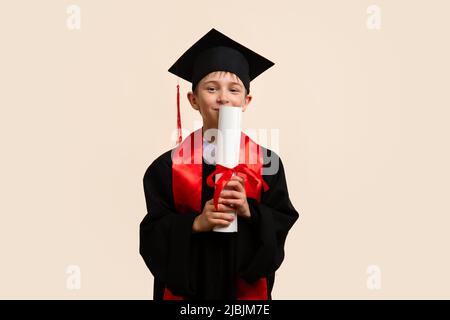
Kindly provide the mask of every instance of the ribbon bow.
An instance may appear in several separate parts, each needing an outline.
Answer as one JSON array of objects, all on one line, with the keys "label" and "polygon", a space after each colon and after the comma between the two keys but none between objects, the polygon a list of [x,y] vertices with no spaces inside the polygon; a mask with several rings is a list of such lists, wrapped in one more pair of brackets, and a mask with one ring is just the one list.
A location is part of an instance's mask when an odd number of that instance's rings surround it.
[{"label": "ribbon bow", "polygon": [[[225,186],[230,180],[234,172],[235,173],[242,173],[246,175],[247,180],[248,184],[249,182],[257,191],[261,185],[261,183],[266,192],[269,188],[266,182],[253,171],[245,164],[239,164],[233,168],[230,168],[217,164],[214,172],[210,174],[207,178],[207,185],[211,187],[215,186],[214,199],[214,204],[217,211],[218,209],[218,200],[221,193]],[[223,173],[219,180],[214,183],[213,180],[214,175]]]}]

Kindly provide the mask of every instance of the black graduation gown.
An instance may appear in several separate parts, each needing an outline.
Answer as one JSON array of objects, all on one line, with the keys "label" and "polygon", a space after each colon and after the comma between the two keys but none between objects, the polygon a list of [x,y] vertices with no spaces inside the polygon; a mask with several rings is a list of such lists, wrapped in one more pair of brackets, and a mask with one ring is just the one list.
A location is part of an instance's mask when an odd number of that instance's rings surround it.
[{"label": "black graduation gown", "polygon": [[[147,213],[140,225],[140,253],[154,277],[154,286],[153,299],[162,300],[165,286],[169,288],[173,294],[194,300],[214,300],[223,299],[232,300],[236,299],[236,276],[242,278],[249,282],[253,282],[262,277],[267,277],[267,286],[270,300],[276,271],[280,266],[284,258],[284,245],[289,230],[299,216],[289,198],[284,170],[281,159],[272,151],[272,157],[276,156],[279,161],[279,171],[273,175],[262,175],[270,189],[262,193],[261,202],[248,198],[252,219],[238,218],[238,233],[207,232],[192,233],[192,225],[195,217],[202,212],[176,213],[172,191],[172,168],[171,151],[168,151],[155,160],[146,170],[143,180]],[[203,180],[201,209],[205,202],[213,198],[214,189],[206,185],[206,177],[215,170],[215,165],[208,164],[203,160],[202,172]],[[267,152],[262,153],[267,157]]]}]

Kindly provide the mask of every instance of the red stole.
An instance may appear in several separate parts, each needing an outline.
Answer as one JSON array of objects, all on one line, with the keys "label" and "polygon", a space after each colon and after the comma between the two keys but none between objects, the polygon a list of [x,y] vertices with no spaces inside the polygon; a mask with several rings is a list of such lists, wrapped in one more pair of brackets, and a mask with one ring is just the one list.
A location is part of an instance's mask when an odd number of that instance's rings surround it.
[{"label": "red stole", "polygon": [[[203,139],[203,134],[202,127],[189,135],[172,153],[172,186],[175,205],[178,213],[194,212],[201,213],[202,179]],[[261,172],[263,164],[263,155],[261,151],[261,147],[245,134],[241,133],[240,158],[239,162],[248,166],[262,181]],[[240,278],[237,279],[237,300],[268,300],[267,278],[264,277],[251,284]],[[253,198],[260,201],[262,183],[256,186],[248,183],[245,184],[247,197]],[[175,295],[166,287],[164,293],[163,300],[182,300],[185,298]]]}]

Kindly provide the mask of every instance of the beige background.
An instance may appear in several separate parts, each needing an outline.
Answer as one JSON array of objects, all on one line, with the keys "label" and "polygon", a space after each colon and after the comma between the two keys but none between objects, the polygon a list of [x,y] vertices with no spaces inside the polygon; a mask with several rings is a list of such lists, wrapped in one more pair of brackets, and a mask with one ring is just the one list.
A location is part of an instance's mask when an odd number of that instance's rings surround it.
[{"label": "beige background", "polygon": [[[291,200],[302,216],[288,236],[285,261],[277,273],[273,297],[279,299],[342,298],[450,298],[448,243],[450,174],[449,125],[449,1],[201,1],[19,1],[5,0],[0,3],[0,128],[1,150],[0,298],[78,298],[151,299],[153,279],[138,252],[138,225],[146,213],[142,182],[144,171],[157,156],[172,147],[171,133],[176,124],[175,96],[177,79],[166,70],[193,42],[214,27],[277,63],[274,67],[251,83],[254,100],[244,116],[245,128],[280,129],[280,153],[286,169]],[[183,126],[190,131],[201,118],[190,108],[185,96],[191,85],[181,79]],[[66,9],[71,3],[81,6],[81,30],[68,30]],[[66,269],[70,264],[81,267],[81,289],[68,290]],[[368,7],[374,3],[381,8],[381,30],[367,29]],[[381,271],[381,289],[372,290],[367,286],[369,265],[377,265]]]}]

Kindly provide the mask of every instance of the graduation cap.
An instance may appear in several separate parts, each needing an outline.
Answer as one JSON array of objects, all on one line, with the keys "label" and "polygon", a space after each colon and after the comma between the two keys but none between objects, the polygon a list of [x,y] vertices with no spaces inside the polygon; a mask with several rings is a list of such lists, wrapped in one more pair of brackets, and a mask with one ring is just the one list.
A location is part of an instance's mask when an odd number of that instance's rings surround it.
[{"label": "graduation cap", "polygon": [[[192,83],[192,90],[194,91],[198,83],[208,74],[215,71],[227,71],[236,75],[243,82],[248,94],[250,91],[250,82],[262,73],[274,65],[274,63],[253,51],[240,44],[213,28],[193,45],[169,68],[169,72],[179,77]],[[177,85],[177,115],[178,137],[178,143],[182,141],[179,99],[179,85]]]}]

